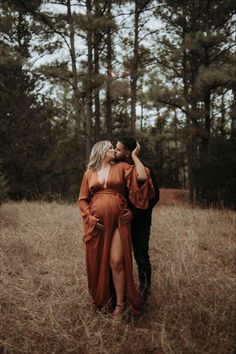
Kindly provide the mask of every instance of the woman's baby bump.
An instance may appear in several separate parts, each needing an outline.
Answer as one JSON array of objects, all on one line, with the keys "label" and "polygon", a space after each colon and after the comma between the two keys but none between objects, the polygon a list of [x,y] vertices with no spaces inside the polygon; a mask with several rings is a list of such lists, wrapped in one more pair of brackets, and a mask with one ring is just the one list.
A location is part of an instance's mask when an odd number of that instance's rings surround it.
[{"label": "woman's baby bump", "polygon": [[109,218],[111,222],[114,218],[118,219],[121,212],[121,206],[120,199],[118,195],[107,194],[101,195],[100,193],[99,198],[94,198],[90,207],[93,215],[97,217],[100,221],[104,220],[109,221]]}]

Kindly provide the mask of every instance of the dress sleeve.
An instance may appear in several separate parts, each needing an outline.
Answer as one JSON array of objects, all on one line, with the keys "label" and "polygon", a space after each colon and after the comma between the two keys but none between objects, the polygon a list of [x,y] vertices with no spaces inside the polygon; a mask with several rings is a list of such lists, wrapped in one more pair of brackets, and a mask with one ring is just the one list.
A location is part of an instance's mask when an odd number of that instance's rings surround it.
[{"label": "dress sleeve", "polygon": [[128,194],[130,202],[137,208],[142,209],[148,209],[149,207],[149,200],[155,196],[155,191],[152,180],[150,176],[150,172],[148,168],[146,166],[145,169],[148,177],[146,181],[142,183],[138,182],[138,178],[136,170],[134,165],[129,165],[127,164],[124,169],[125,173],[126,183],[128,190]]},{"label": "dress sleeve", "polygon": [[83,220],[84,230],[84,242],[86,242],[91,238],[96,226],[97,220],[95,216],[93,216],[90,210],[89,206],[91,199],[91,195],[89,189],[88,179],[88,175],[86,172],[83,177],[80,189],[80,191],[78,199],[78,203]]}]

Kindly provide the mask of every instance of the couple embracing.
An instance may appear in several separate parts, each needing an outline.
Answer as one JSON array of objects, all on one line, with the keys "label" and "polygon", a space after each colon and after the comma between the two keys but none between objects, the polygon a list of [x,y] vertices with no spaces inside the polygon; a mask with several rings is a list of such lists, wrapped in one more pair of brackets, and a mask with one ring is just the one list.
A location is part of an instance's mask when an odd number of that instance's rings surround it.
[{"label": "couple embracing", "polygon": [[[93,301],[97,308],[102,309],[112,302],[113,306],[113,314],[115,318],[121,317],[127,308],[136,316],[140,314],[142,301],[146,300],[150,292],[151,278],[151,267],[148,252],[148,245],[150,232],[152,207],[159,201],[159,191],[155,176],[151,168],[147,168],[138,157],[140,146],[133,138],[123,137],[118,140],[115,150],[109,141],[101,141],[95,144],[91,151],[87,169],[84,174],[80,190],[78,201],[84,225],[84,237],[86,257],[86,263],[88,282],[88,288]],[[132,261],[132,249],[138,266],[139,278],[139,292],[136,287],[134,279]]]}]

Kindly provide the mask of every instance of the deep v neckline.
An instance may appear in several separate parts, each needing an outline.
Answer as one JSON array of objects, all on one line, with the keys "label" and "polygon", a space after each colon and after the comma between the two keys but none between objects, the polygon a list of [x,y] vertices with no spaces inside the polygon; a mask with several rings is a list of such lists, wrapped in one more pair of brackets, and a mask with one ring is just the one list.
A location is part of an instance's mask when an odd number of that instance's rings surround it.
[{"label": "deep v neckline", "polygon": [[107,176],[106,180],[102,184],[99,178],[98,171],[96,171],[96,173],[97,179],[99,183],[104,189],[107,188],[108,182],[109,179],[112,166],[113,165],[110,165]]}]

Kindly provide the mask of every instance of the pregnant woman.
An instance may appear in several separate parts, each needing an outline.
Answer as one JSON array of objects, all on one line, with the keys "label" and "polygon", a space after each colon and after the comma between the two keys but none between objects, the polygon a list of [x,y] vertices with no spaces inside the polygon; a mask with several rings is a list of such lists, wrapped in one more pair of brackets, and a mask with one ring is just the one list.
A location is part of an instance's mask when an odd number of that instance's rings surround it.
[{"label": "pregnant woman", "polygon": [[115,317],[120,315],[125,311],[126,306],[131,309],[134,315],[140,315],[140,301],[138,292],[134,281],[132,261],[132,246],[130,226],[130,220],[125,220],[124,216],[127,212],[128,207],[126,198],[128,190],[128,196],[131,202],[137,207],[143,209],[148,208],[149,204],[149,198],[153,197],[154,191],[152,181],[149,174],[149,170],[145,168],[138,158],[140,147],[138,143],[132,154],[134,165],[130,165],[123,162],[116,164],[112,163],[115,157],[115,151],[112,145],[109,141],[102,141],[95,144],[91,152],[89,162],[82,181],[78,202],[84,222],[84,239],[86,250],[86,263],[89,291],[95,305],[100,309],[107,305],[111,298],[113,284],[115,289],[116,305],[113,314]]}]

